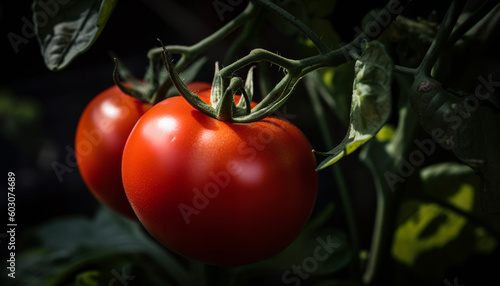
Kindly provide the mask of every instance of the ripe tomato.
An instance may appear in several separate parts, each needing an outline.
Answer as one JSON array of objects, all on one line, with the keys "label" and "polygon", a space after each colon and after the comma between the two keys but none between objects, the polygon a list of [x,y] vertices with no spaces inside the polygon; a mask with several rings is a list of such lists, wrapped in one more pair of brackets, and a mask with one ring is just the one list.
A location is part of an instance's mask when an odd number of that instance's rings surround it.
[{"label": "ripe tomato", "polygon": [[[194,109],[180,96],[163,101],[151,108],[138,122],[127,140],[122,160],[122,176],[126,194],[140,221],[152,235],[169,248],[187,257],[209,263],[223,265],[240,265],[258,261],[278,253],[294,240],[310,216],[317,195],[317,184],[316,161],[309,142],[299,129],[287,121],[276,117],[268,117],[257,122],[242,124],[218,121]],[[208,100],[210,90],[199,93],[202,100]]]},{"label": "ripe tomato", "polygon": [[[79,120],[76,132],[75,143],[76,157],[81,176],[93,195],[102,203],[116,212],[133,219],[136,217],[125,195],[121,177],[121,160],[125,143],[132,129],[139,119],[151,106],[125,94],[115,85],[105,90],[94,98],[85,108]],[[210,83],[200,83],[189,84],[188,87],[198,90],[211,89]]]}]

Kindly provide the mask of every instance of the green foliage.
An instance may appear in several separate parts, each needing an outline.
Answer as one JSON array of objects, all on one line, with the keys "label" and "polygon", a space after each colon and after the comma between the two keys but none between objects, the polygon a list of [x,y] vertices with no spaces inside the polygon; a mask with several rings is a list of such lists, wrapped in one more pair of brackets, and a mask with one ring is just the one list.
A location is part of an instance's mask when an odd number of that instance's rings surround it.
[{"label": "green foliage", "polygon": [[497,248],[500,229],[492,217],[483,216],[479,199],[479,182],[478,178],[469,167],[456,163],[440,163],[422,169],[419,174],[419,183],[407,188],[400,205],[391,253],[395,260],[403,267],[414,270],[413,275],[425,275],[431,281],[439,281],[444,273],[453,267],[457,267],[472,257],[479,255],[485,256],[490,254]]},{"label": "green foliage", "polygon": [[348,155],[354,151],[360,146],[372,138],[388,119],[391,111],[391,94],[392,62],[386,53],[382,44],[378,42],[367,43],[360,58],[356,61],[355,68],[355,76],[353,87],[349,128],[347,134],[340,144],[330,151],[324,154],[329,156],[318,165],[318,171],[333,164],[344,156]]},{"label": "green foliage", "polygon": [[[85,52],[95,42],[105,26],[118,0],[90,0],[80,1],[74,0],[66,1],[62,5],[54,0],[51,13],[45,14],[46,7],[41,5],[42,1],[34,0],[32,7],[34,15],[35,30],[46,65],[51,70],[59,70],[64,68],[77,56]],[[45,15],[44,20],[39,20],[36,14],[41,14]]]},{"label": "green foliage", "polygon": [[[91,220],[81,217],[65,217],[42,224],[31,232],[36,244],[21,252],[18,258],[17,273],[13,286],[18,285],[28,286],[35,285],[73,285],[84,286],[107,285],[119,275],[127,276],[131,285],[205,285],[207,281],[204,272],[204,264],[175,255],[148,236],[137,222],[131,221],[115,214],[105,208],[101,208],[96,217]],[[261,262],[233,268],[228,273],[238,281],[243,281],[248,278],[266,273],[273,273],[278,276],[293,265],[302,265],[304,259],[314,257],[315,249],[319,246],[318,239],[337,244],[334,250],[325,261],[319,261],[317,269],[309,275],[313,277],[327,276],[345,267],[351,259],[351,253],[347,237],[343,231],[326,226],[333,214],[333,205],[330,204],[307,225],[297,239],[288,247],[278,254]],[[322,253],[329,253],[324,249]],[[222,266],[219,270],[224,271]]]},{"label": "green foliage", "polygon": [[[66,217],[45,223],[33,230],[33,238],[39,243],[20,253],[16,265],[18,274],[12,285],[65,285],[72,281],[76,281],[77,285],[108,285],[112,279],[116,279],[115,273],[126,273],[130,280],[138,284],[146,284],[155,285],[152,281],[161,282],[161,286],[172,284],[165,273],[180,285],[201,285],[199,279],[204,279],[200,268],[194,267],[200,264],[193,261],[188,268],[181,264],[170,252],[153,241],[143,230],[138,223],[121,217],[102,207],[94,219],[90,220],[82,217]],[[151,267],[152,261],[157,266]]]}]

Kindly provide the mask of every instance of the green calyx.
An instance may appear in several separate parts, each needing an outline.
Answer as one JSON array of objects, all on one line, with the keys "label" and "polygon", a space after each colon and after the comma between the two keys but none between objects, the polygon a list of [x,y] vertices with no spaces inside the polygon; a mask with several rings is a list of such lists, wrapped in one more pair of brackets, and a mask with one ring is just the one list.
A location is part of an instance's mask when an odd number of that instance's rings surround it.
[{"label": "green calyx", "polygon": [[[249,70],[245,81],[239,77],[223,78],[219,71],[218,63],[216,63],[209,104],[200,99],[198,95],[190,91],[184,83],[175,68],[170,55],[166,49],[163,49],[161,56],[164,65],[168,72],[173,84],[181,95],[186,99],[188,103],[198,110],[211,117],[221,121],[243,123],[248,123],[260,120],[270,115],[283,104],[288,96],[279,95],[275,101],[271,102],[265,107],[260,106],[258,109],[252,109],[251,104],[253,96],[253,65]],[[235,95],[242,94],[238,104],[235,103]],[[281,90],[287,90],[286,87]]]}]

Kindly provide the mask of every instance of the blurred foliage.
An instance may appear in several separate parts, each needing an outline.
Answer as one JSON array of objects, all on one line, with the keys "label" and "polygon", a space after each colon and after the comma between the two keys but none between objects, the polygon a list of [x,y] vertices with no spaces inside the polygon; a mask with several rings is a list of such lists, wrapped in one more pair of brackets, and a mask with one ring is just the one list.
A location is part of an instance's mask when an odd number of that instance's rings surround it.
[{"label": "blurred foliage", "polygon": [[43,108],[40,102],[33,98],[16,94],[11,90],[3,88],[0,91],[0,132],[4,138],[10,141],[14,144],[18,144],[21,143],[23,137],[27,134],[31,134],[39,128],[41,120],[43,116]]},{"label": "blurred foliage", "polygon": [[[92,220],[77,216],[54,219],[38,226],[30,231],[30,236],[25,238],[29,243],[16,259],[16,280],[5,276],[0,278],[2,285],[44,286],[69,285],[89,286],[96,285],[115,285],[114,281],[128,282],[133,285],[206,285],[212,279],[223,285],[230,279],[237,285],[252,285],[247,281],[267,275],[273,275],[280,280],[283,272],[295,265],[302,267],[305,260],[314,258],[315,251],[319,246],[328,257],[323,261],[317,261],[317,267],[310,273],[311,277],[325,277],[345,267],[351,259],[351,253],[346,236],[343,231],[326,226],[330,220],[333,212],[333,205],[329,204],[324,210],[311,220],[294,242],[280,253],[261,262],[233,268],[209,266],[226,275],[209,279],[206,275],[206,265],[180,256],[163,247],[144,231],[138,222],[123,218],[102,206]],[[327,242],[329,247],[335,244],[334,250],[324,249]]]},{"label": "blurred foliage", "polygon": [[[486,257],[497,249],[500,235],[500,227],[494,217],[484,215],[479,200],[479,179],[469,167],[456,163],[440,163],[425,168],[420,171],[420,183],[407,188],[399,207],[392,249],[392,255],[397,262],[414,271],[414,275],[434,281],[440,281],[445,273],[452,268],[463,264],[473,256],[480,255]],[[402,284],[408,277],[399,277]]]}]

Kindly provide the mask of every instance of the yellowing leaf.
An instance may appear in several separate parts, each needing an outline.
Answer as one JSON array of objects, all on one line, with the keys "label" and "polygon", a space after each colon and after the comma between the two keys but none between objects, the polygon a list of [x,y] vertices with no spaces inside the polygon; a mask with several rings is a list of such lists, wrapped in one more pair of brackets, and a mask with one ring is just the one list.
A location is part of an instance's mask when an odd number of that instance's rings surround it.
[{"label": "yellowing leaf", "polygon": [[[459,235],[467,221],[464,217],[452,211],[444,209],[433,203],[419,204],[418,209],[404,224],[400,225],[395,234],[395,242],[392,249],[392,253],[395,259],[412,267],[417,257],[423,252],[435,248],[441,248]],[[474,199],[474,188],[470,185],[464,183],[461,188],[454,196],[449,199],[451,203],[464,210],[472,210]],[[432,235],[428,235],[422,238],[421,235],[428,225],[440,215],[444,215],[446,218]]]},{"label": "yellowing leaf", "polygon": [[[402,201],[400,207],[392,244],[391,253],[396,262],[397,268],[408,270],[417,276],[430,281],[438,281],[453,269],[477,259],[483,254],[485,259],[488,255],[497,250],[498,240],[498,229],[497,218],[482,214],[479,194],[480,190],[480,181],[473,170],[466,165],[453,162],[444,162],[423,168],[419,173],[420,181],[407,185],[401,197]],[[399,277],[398,285],[402,285],[408,275]]]}]

